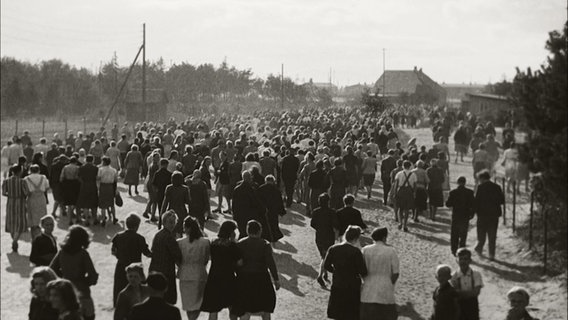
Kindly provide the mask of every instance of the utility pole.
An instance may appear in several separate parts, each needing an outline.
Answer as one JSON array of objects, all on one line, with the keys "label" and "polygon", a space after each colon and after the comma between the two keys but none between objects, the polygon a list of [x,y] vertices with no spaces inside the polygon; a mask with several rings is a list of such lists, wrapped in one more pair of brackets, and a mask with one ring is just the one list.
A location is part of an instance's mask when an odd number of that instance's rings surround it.
[{"label": "utility pole", "polygon": [[[114,87],[114,91],[113,93],[115,97],[118,93],[118,72],[117,67],[118,67],[116,51],[114,51],[113,55],[112,64],[113,68],[114,82],[113,81]],[[115,123],[118,123],[119,121],[118,110],[115,110]]]},{"label": "utility pole", "polygon": [[385,97],[386,93],[386,76],[385,59],[385,48],[383,48],[383,98]]},{"label": "utility pole", "polygon": [[143,41],[142,48],[143,46],[142,59],[142,102],[144,110],[145,118],[146,119],[147,119],[148,113],[146,102],[146,63],[145,59],[146,53],[146,35],[145,22],[143,25]]},{"label": "utility pole", "polygon": [[284,107],[284,65],[282,62],[281,69],[281,108],[283,111]]}]

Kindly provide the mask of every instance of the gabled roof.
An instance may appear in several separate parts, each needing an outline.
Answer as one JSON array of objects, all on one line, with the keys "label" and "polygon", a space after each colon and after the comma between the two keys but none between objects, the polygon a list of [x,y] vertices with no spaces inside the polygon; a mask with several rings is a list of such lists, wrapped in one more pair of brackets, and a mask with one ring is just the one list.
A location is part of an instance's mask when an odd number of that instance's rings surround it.
[{"label": "gabled roof", "polygon": [[383,79],[385,79],[385,90],[386,94],[397,94],[403,92],[407,92],[408,94],[412,94],[416,92],[418,86],[425,85],[437,91],[444,91],[444,88],[443,88],[420,70],[386,70],[377,81],[374,86],[383,91]]},{"label": "gabled roof", "polygon": [[[168,103],[169,101],[165,90],[159,89],[146,89],[146,103]],[[126,103],[142,103],[142,89],[129,89],[126,93],[124,99]]]}]

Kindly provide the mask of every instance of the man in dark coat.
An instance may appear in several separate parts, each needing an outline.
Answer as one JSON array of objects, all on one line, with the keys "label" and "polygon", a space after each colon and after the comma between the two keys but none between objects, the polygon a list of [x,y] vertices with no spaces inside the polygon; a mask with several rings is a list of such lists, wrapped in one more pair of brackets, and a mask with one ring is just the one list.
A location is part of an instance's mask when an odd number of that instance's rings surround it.
[{"label": "man in dark coat", "polygon": [[295,183],[297,179],[300,163],[299,158],[295,157],[295,153],[294,149],[288,149],[287,154],[282,161],[282,179],[284,183],[286,195],[286,206],[289,207],[293,204],[293,196]]},{"label": "man in dark coat", "polygon": [[388,200],[388,195],[392,186],[391,181],[390,174],[396,167],[396,160],[394,156],[395,151],[391,149],[388,152],[388,156],[382,160],[380,168],[381,172],[381,178],[383,186],[383,204],[387,206]]},{"label": "man in dark coat", "polygon": [[279,228],[279,216],[282,216],[286,214],[283,201],[282,200],[281,193],[276,186],[276,178],[270,174],[265,177],[265,184],[259,187],[258,192],[259,198],[265,209],[264,219],[259,220],[262,225],[262,237],[269,242],[276,242],[284,236]]},{"label": "man in dark coat", "polygon": [[249,171],[244,171],[242,174],[242,180],[234,190],[232,202],[233,216],[239,230],[239,239],[247,236],[246,229],[248,221],[253,220],[260,221],[264,210],[263,206],[258,197],[257,192],[253,187],[252,176]]},{"label": "man in dark coat", "polygon": [[149,293],[149,298],[138,304],[134,305],[127,319],[130,320],[151,320],[158,319],[181,320],[181,314],[178,308],[168,303],[164,298],[164,297],[168,290],[168,283],[166,278],[161,272],[150,272],[146,281]]},{"label": "man in dark coat", "polygon": [[466,188],[466,178],[462,176],[457,179],[458,187],[450,192],[448,199],[445,206],[452,209],[451,236],[450,242],[452,255],[456,255],[457,248],[466,247],[466,242],[469,224],[469,220],[473,217],[474,213],[473,209],[474,201],[474,192],[470,189]]},{"label": "man in dark coat", "polygon": [[77,208],[81,210],[85,219],[85,225],[89,227],[91,215],[93,216],[96,225],[98,222],[97,215],[98,199],[97,178],[98,172],[98,168],[93,164],[94,156],[90,154],[86,156],[86,163],[78,168],[78,175],[81,185],[76,205]]},{"label": "man in dark coat", "polygon": [[328,181],[326,172],[323,170],[324,164],[322,160],[318,160],[316,163],[316,169],[309,174],[308,181],[308,186],[310,189],[310,199],[308,207],[306,212],[308,217],[311,217],[313,210],[319,207],[318,200],[319,196],[327,191],[328,187]]},{"label": "man in dark coat", "polygon": [[501,206],[505,203],[504,195],[500,186],[490,181],[490,174],[488,170],[484,170],[479,173],[478,177],[480,184],[478,185],[474,203],[474,209],[477,215],[477,228],[478,242],[475,248],[476,252],[481,255],[485,244],[486,237],[488,238],[489,256],[490,260],[494,260],[495,252],[496,240],[498,225],[498,220],[502,213]]},{"label": "man in dark coat", "polygon": [[338,222],[338,226],[339,236],[343,236],[349,225],[354,225],[359,226],[362,230],[367,228],[366,224],[362,220],[361,212],[353,207],[354,201],[355,199],[353,195],[347,193],[343,198],[344,207],[336,212]]},{"label": "man in dark coat", "polygon": [[175,270],[175,265],[181,263],[182,258],[182,254],[175,237],[174,230],[177,223],[177,216],[174,210],[169,210],[163,214],[163,227],[158,231],[154,237],[151,250],[152,254],[152,258],[149,267],[149,271],[157,271],[162,273],[167,279],[167,290],[165,293],[165,300],[171,304],[175,304],[177,299],[176,279]]},{"label": "man in dark coat", "polygon": [[[163,158],[160,161],[160,168],[155,174],[151,184],[155,187],[156,193],[156,200],[159,208],[160,206],[161,208],[165,193],[166,188],[171,182],[171,177],[172,173],[169,171],[167,169],[169,162],[167,159]],[[158,228],[161,228],[162,222],[161,215],[160,215],[158,224]]]}]

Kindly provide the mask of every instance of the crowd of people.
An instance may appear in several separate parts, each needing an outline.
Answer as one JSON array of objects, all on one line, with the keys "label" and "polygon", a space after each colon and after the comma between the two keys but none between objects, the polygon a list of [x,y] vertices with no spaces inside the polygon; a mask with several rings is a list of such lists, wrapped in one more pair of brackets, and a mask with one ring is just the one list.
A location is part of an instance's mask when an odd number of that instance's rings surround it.
[{"label": "crowd of people", "polygon": [[[354,205],[358,196],[373,200],[378,179],[382,188],[382,198],[377,206],[392,206],[399,229],[406,232],[423,217],[435,221],[438,208],[446,206],[452,209],[450,249],[461,268],[452,273],[448,265],[438,266],[436,273],[440,286],[434,292],[434,319],[479,319],[477,298],[483,285],[480,273],[471,269],[472,252],[466,248],[469,221],[476,214],[478,242],[474,249],[481,257],[488,237],[489,259],[494,259],[498,220],[504,200],[502,189],[491,180],[501,148],[505,149],[503,161],[509,181],[523,181],[525,169],[519,160],[512,128],[503,130],[503,146],[495,142],[495,129],[472,116],[438,108],[429,110],[435,144],[429,147],[417,145],[415,137],[403,145],[394,129],[400,126],[416,127],[418,118],[427,117],[416,108],[399,110],[391,108],[380,114],[355,108],[330,108],[325,110],[259,111],[249,115],[232,115],[193,117],[180,122],[172,118],[163,123],[114,124],[108,133],[103,126],[97,133],[68,132],[62,141],[56,133],[50,146],[44,138],[34,147],[28,131],[10,140],[2,150],[2,161],[9,167],[2,185],[2,194],[7,197],[5,229],[12,237],[12,250],[18,253],[18,239],[30,228],[32,239],[31,262],[38,267],[33,272],[30,319],[94,319],[95,311],[89,288],[96,285],[99,277],[88,251],[89,232],[118,221],[116,208],[124,202],[117,184],[120,180],[127,186],[129,197],[138,197],[141,191],[148,194],[146,207],[141,214],[131,213],[125,219],[126,230],[113,236],[111,252],[117,259],[114,277],[113,301],[116,319],[155,319],[171,313],[170,319],[180,319],[180,312],[176,309],[178,280],[182,306],[189,319],[196,319],[201,312],[208,312],[213,320],[222,309],[229,308],[231,319],[247,319],[254,313],[268,320],[276,305],[276,293],[280,285],[271,245],[284,237],[279,227],[279,220],[295,202],[302,206],[315,232],[315,243],[321,256],[321,265],[317,281],[323,288],[332,285],[327,316],[334,319],[375,319],[377,314],[384,314],[386,319],[396,319],[395,284],[399,276],[397,251],[386,243],[388,228],[377,228],[370,233],[374,243],[361,249],[359,239],[367,226]],[[457,179],[458,187],[450,192],[450,151],[447,143],[452,132],[456,145],[455,162],[472,150],[475,191],[467,188],[465,176]],[[528,303],[528,292],[518,288],[508,296],[512,307],[509,319],[529,319],[521,312]],[[156,225],[158,230],[149,247],[144,237],[136,232],[143,218]],[[66,218],[71,227],[59,249],[53,233],[55,221]],[[204,232],[209,220],[231,218],[221,224],[216,239],[209,241]],[[151,258],[147,279],[140,263],[142,254]],[[47,214],[48,189],[53,197],[53,211]]]}]

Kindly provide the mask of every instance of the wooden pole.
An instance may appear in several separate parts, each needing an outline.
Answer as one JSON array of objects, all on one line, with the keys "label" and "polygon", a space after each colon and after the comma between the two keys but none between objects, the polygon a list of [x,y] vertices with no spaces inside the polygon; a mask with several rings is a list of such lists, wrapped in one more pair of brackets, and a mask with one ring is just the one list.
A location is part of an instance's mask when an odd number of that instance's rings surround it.
[{"label": "wooden pole", "polygon": [[383,48],[383,98],[385,97],[386,93],[386,75],[385,58],[385,48]]},{"label": "wooden pole", "polygon": [[145,42],[146,37],[145,26],[145,22],[143,25],[143,41],[142,48],[143,46],[142,57],[142,101],[145,119],[146,121],[148,118],[148,112],[146,102],[146,60],[145,62],[146,50]]},{"label": "wooden pole", "polygon": [[514,233],[516,229],[516,181],[514,180],[512,181],[513,187],[513,199],[512,218],[513,218],[512,225],[512,229]]},{"label": "wooden pole", "polygon": [[45,119],[42,119],[42,137],[45,137]]},{"label": "wooden pole", "polygon": [[506,191],[505,186],[506,188],[506,183],[505,178],[502,178],[502,189],[503,193],[505,196],[505,200],[503,206],[503,225],[506,225]]},{"label": "wooden pole", "polygon": [[534,191],[532,191],[530,196],[530,200],[529,225],[529,250],[532,249],[533,231],[533,220],[534,200]]},{"label": "wooden pole", "polygon": [[67,140],[68,134],[68,122],[66,117],[64,120],[65,131],[64,135],[66,141]]},{"label": "wooden pole", "polygon": [[283,111],[284,107],[284,64],[282,64],[281,67],[281,108]]},{"label": "wooden pole", "polygon": [[18,134],[18,126],[19,122],[20,121],[16,120],[15,125],[15,131],[14,135],[17,136]]},{"label": "wooden pole", "polygon": [[84,116],[83,121],[84,130],[83,131],[85,135],[87,135],[87,131],[86,128],[87,130],[86,119]]},{"label": "wooden pole", "polygon": [[548,210],[550,209],[546,209],[545,208],[543,217],[544,221],[543,220],[544,226],[544,274],[548,273],[547,272],[547,266],[548,246],[548,220]]}]

